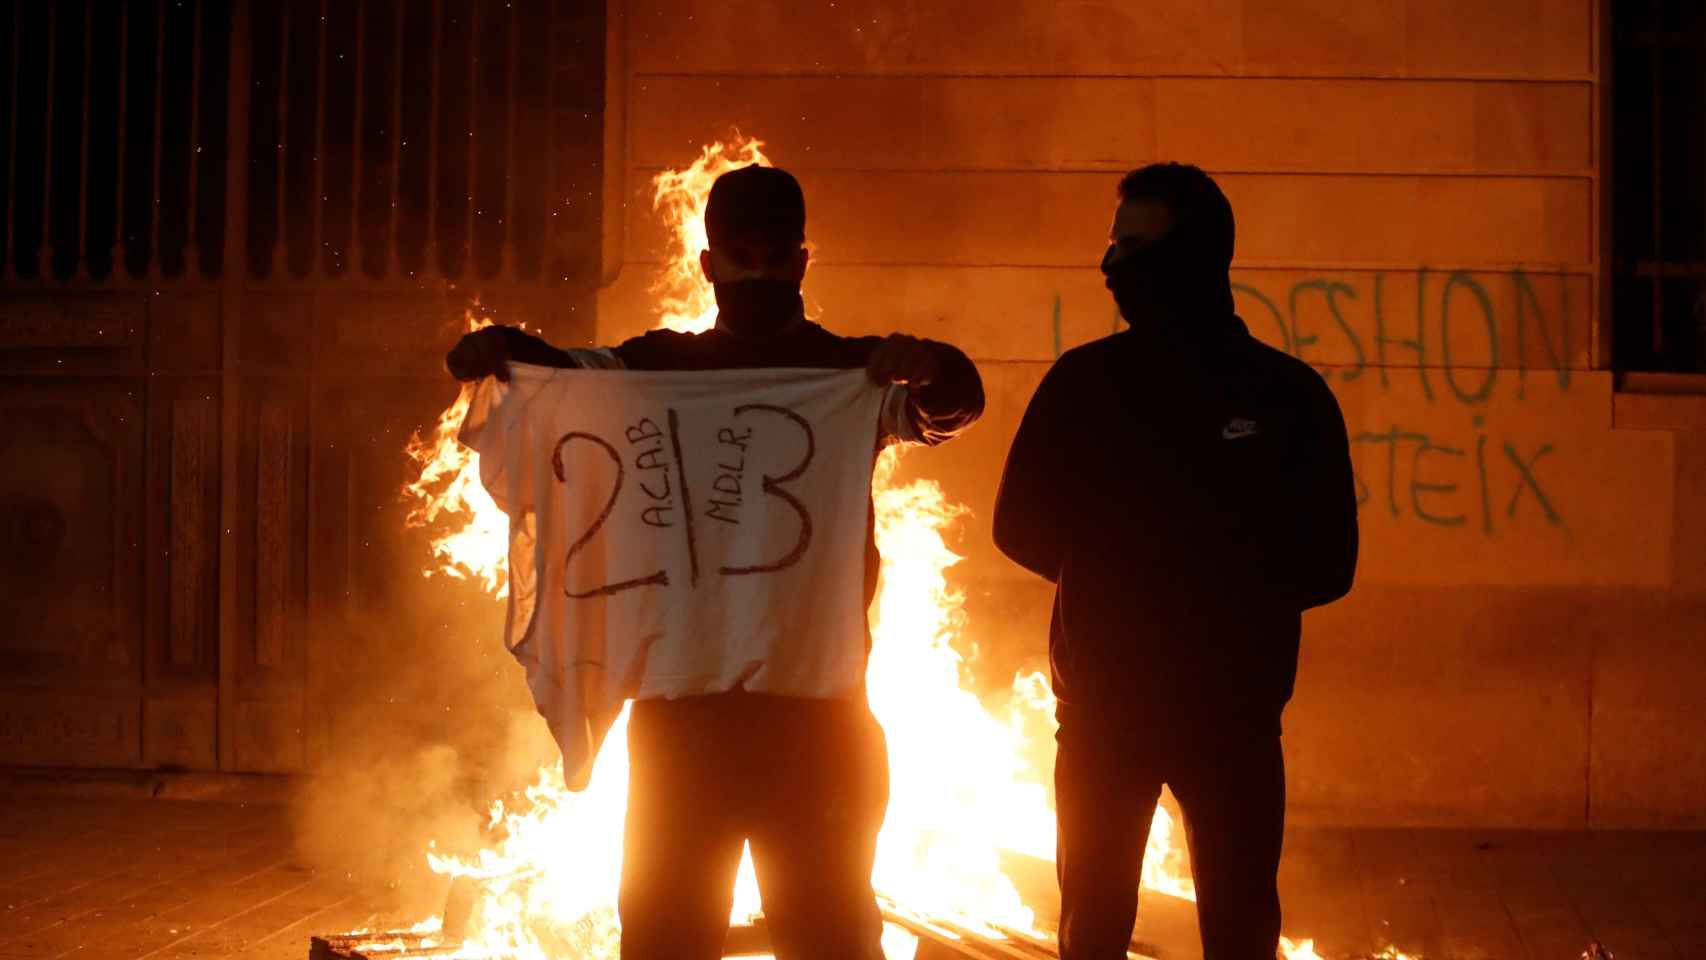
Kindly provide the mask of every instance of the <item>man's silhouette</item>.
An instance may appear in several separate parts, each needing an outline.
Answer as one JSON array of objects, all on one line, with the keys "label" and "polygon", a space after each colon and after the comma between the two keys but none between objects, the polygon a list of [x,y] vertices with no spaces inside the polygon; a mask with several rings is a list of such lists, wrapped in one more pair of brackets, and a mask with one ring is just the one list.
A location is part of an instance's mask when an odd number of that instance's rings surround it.
[{"label": "man's silhouette", "polygon": [[[862,674],[837,698],[730,690],[634,702],[629,728],[630,782],[619,906],[623,960],[708,960],[721,956],[743,839],[750,843],[775,955],[784,960],[880,959],[881,923],[870,882],[877,836],[888,798],[886,744],[866,702]],[[467,334],[448,357],[448,367],[461,380],[508,376],[506,362],[651,370],[698,370],[774,367],[866,368],[874,382],[905,384],[904,403],[885,407],[885,437],[936,444],[959,434],[981,414],[984,398],[980,377],[970,360],[953,346],[903,335],[846,339],[804,318],[800,289],[807,265],[804,197],[795,178],[776,168],[750,166],[719,176],[706,203],[707,249],[700,265],[714,288],[719,310],[715,329],[698,335],[656,330],[610,349],[564,351],[507,326]],[[865,543],[865,598],[873,598],[880,561],[870,532]],[[798,631],[783,640],[809,646],[816,638]]]},{"label": "man's silhouette", "polygon": [[1343,597],[1351,585],[1357,551],[1356,507],[1345,426],[1334,397],[1313,368],[1252,338],[1234,310],[1228,281],[1235,229],[1230,205],[1213,180],[1196,167],[1158,163],[1124,177],[1102,270],[1129,330],[1066,352],[1048,372],[1029,405],[1007,460],[993,520],[996,543],[1007,556],[1057,585],[1049,647],[1059,726],[1056,771],[1062,957],[1066,960],[1123,960],[1133,928],[1143,855],[1152,813],[1163,783],[1170,786],[1184,814],[1206,960],[1273,960],[1281,927],[1276,879],[1286,797],[1279,721],[1295,680],[1302,611]]}]

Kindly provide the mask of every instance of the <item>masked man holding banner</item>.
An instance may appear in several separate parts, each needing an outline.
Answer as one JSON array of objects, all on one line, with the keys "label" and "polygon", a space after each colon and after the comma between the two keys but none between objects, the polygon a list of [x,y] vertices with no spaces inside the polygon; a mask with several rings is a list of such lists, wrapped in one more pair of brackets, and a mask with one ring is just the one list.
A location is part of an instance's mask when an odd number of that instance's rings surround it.
[{"label": "masked man holding banner", "polygon": [[889,441],[940,443],[965,430],[983,411],[983,385],[971,361],[953,346],[903,335],[846,339],[805,319],[799,290],[807,265],[804,196],[791,174],[753,165],[720,176],[709,195],[701,266],[716,290],[716,329],[697,335],[657,330],[609,349],[561,350],[511,327],[491,327],[466,335],[447,358],[453,376],[482,382],[463,432],[481,458],[482,482],[511,519],[511,647],[564,754],[566,776],[581,783],[624,698],[635,700],[629,726],[630,783],[619,906],[624,959],[720,957],[743,840],[750,843],[775,952],[780,958],[880,958],[881,925],[869,877],[887,797],[887,746],[864,697],[864,672],[870,644],[866,615],[879,575],[870,487],[875,453]]}]

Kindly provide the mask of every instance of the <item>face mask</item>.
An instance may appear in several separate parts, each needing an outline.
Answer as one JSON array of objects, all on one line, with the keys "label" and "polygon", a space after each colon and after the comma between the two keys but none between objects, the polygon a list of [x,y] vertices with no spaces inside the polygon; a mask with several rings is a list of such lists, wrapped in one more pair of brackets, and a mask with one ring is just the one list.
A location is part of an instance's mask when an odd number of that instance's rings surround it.
[{"label": "face mask", "polygon": [[713,285],[718,308],[718,325],[742,337],[773,335],[794,322],[801,313],[801,300],[798,286],[787,282],[760,277]]},{"label": "face mask", "polygon": [[1160,249],[1168,242],[1164,239],[1147,249],[1129,252],[1116,258],[1117,248],[1110,244],[1101,264],[1106,286],[1112,294],[1122,316],[1134,327],[1156,319],[1156,314],[1166,309],[1170,300],[1167,289],[1168,284],[1177,282],[1177,276],[1168,276],[1166,251]]},{"label": "face mask", "polygon": [[1165,320],[1188,321],[1182,314],[1197,312],[1231,312],[1230,293],[1223,268],[1205,268],[1200,254],[1195,256],[1177,233],[1167,235],[1148,247],[1116,258],[1117,247],[1110,245],[1101,264],[1107,286],[1127,323],[1136,327]]}]

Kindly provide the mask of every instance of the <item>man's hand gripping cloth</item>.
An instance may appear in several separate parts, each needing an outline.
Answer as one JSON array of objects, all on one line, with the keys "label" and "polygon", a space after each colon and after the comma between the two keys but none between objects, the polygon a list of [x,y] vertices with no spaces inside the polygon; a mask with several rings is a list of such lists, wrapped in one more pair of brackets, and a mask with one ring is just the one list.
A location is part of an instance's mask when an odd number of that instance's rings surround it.
[{"label": "man's hand gripping cloth", "polygon": [[563,754],[565,777],[572,788],[584,787],[602,741],[626,699],[685,696],[734,690],[823,699],[861,696],[868,648],[863,572],[873,463],[886,390],[870,383],[865,372],[783,369],[664,372],[558,369],[514,364],[508,385],[487,377],[478,388],[460,438],[479,454],[481,483],[510,520],[510,596],[505,643],[525,668],[530,689]]}]

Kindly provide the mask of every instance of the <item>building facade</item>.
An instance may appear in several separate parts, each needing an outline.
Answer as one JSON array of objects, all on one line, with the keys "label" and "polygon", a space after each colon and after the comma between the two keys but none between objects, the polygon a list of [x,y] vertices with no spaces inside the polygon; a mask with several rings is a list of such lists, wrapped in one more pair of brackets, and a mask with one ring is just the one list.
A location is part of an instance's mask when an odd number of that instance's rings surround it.
[{"label": "building facade", "polygon": [[951,450],[914,452],[904,464],[968,506],[957,571],[986,680],[1042,660],[1049,590],[995,554],[987,527],[1001,460],[1027,399],[1054,356],[1120,326],[1097,271],[1120,173],[1153,160],[1191,161],[1217,176],[1238,214],[1235,301],[1254,334],[1318,367],[1339,398],[1352,433],[1365,552],[1353,595],[1308,617],[1286,740],[1294,810],[1338,822],[1613,826],[1705,823],[1706,740],[1695,707],[1706,673],[1706,396],[1696,375],[1706,202],[1657,144],[1700,76],[1676,69],[1706,25],[1679,5],[1563,0],[1212,0],[789,3],[398,0],[5,4],[11,85],[0,365],[8,466],[0,493],[7,539],[0,762],[278,772],[319,771],[378,714],[418,723],[423,742],[487,722],[504,698],[471,667],[427,680],[396,677],[466,639],[465,585],[420,579],[425,542],[403,527],[404,444],[455,395],[439,364],[475,294],[498,321],[527,321],[562,343],[608,342],[649,327],[664,233],[651,208],[651,177],[739,130],[805,183],[814,260],[805,291],[827,327],[852,334],[901,330],[955,341],[978,359],[991,395],[987,419]]},{"label": "building facade", "polygon": [[[1641,371],[1688,369],[1690,309],[1700,296],[1701,167],[1670,167],[1663,209],[1679,233],[1668,245],[1670,355],[1653,350],[1652,304],[1611,288],[1655,275],[1649,221],[1614,245],[1615,198],[1626,221],[1659,198],[1649,176],[1614,189],[1611,152],[1645,136],[1640,108],[1655,96],[1640,58],[1661,49],[1672,114],[1706,88],[1684,41],[1699,43],[1702,17],[1678,5],[1558,0],[1002,3],[715,4],[679,0],[628,7],[613,82],[625,185],[618,277],[601,299],[601,340],[643,327],[660,232],[647,204],[651,172],[691,161],[699,144],[737,127],[803,180],[815,257],[805,290],[830,328],[857,334],[903,330],[958,342],[980,362],[992,398],[986,420],[952,448],[913,454],[906,469],[938,478],[969,508],[958,573],[970,596],[967,633],[990,663],[1038,665],[1046,644],[1049,589],[994,552],[988,523],[1003,456],[1027,399],[1055,355],[1120,327],[1098,271],[1120,173],[1157,159],[1198,163],[1223,184],[1238,217],[1235,302],[1254,335],[1317,366],[1337,395],[1352,433],[1364,545],[1357,587],[1347,600],[1306,616],[1298,690],[1285,718],[1292,808],[1339,822],[1427,822],[1544,825],[1701,823],[1706,754],[1694,705],[1706,681],[1706,402],[1699,378]],[[1612,116],[1613,40],[1634,99],[1630,116]],[[1699,110],[1683,110],[1666,135],[1698,127]]]}]

